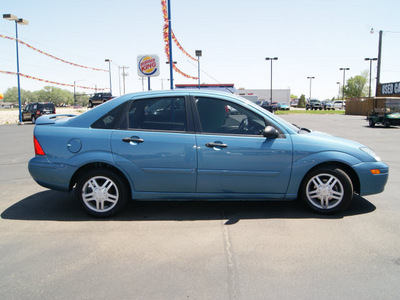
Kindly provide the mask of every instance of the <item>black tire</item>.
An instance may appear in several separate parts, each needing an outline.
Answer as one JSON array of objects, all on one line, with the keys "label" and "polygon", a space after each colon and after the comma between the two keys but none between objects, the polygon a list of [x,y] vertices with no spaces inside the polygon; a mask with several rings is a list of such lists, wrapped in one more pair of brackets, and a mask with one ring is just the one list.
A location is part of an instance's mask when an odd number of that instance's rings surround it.
[{"label": "black tire", "polygon": [[80,176],[79,175],[75,190],[75,197],[79,206],[88,214],[95,217],[108,217],[120,211],[127,203],[129,191],[127,188],[127,184],[114,172],[103,168],[101,169],[95,169],[87,172]]},{"label": "black tire", "polygon": [[385,120],[383,124],[385,128],[389,128],[391,126],[390,122],[386,120],[386,122]]},{"label": "black tire", "polygon": [[348,175],[340,168],[332,167],[326,166],[328,167],[321,167],[314,170],[307,174],[303,180],[301,187],[300,195],[302,199],[312,210],[321,214],[333,214],[344,210],[348,207],[352,200],[354,191],[352,182]]},{"label": "black tire", "polygon": [[371,117],[369,120],[369,126],[371,127],[375,127],[375,123],[373,119]]},{"label": "black tire", "polygon": [[91,108],[93,108],[93,104],[92,101],[89,101],[88,107]]}]

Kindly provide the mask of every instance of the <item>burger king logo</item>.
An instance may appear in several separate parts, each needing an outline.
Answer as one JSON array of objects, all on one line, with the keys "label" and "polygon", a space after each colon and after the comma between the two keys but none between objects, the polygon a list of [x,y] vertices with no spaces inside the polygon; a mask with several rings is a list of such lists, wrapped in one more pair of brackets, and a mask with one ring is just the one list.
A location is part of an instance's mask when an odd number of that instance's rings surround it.
[{"label": "burger king logo", "polygon": [[138,56],[138,75],[144,77],[158,76],[159,74],[159,69],[158,64],[159,66],[159,60],[157,56],[155,55],[144,55],[142,56]]}]

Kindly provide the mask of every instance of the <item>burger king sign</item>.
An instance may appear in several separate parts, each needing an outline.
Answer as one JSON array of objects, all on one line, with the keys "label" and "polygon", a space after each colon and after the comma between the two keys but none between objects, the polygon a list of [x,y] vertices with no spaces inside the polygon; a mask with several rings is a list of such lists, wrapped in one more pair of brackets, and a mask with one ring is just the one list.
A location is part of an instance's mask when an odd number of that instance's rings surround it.
[{"label": "burger king sign", "polygon": [[156,55],[139,55],[137,58],[138,71],[138,75],[141,77],[154,77],[159,76],[160,71],[159,64],[159,57]]}]

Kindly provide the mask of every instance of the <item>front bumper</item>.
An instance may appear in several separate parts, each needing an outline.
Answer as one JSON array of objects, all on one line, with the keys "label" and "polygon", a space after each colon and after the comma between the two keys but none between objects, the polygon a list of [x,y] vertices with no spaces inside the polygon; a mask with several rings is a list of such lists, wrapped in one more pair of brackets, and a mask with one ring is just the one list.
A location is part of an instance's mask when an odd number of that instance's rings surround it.
[{"label": "front bumper", "polygon": [[[353,166],[358,175],[360,183],[360,196],[375,194],[379,193],[383,191],[388,179],[389,173],[389,166],[382,162],[369,162],[367,163],[361,163]],[[371,170],[379,170],[381,174],[372,174]]]}]

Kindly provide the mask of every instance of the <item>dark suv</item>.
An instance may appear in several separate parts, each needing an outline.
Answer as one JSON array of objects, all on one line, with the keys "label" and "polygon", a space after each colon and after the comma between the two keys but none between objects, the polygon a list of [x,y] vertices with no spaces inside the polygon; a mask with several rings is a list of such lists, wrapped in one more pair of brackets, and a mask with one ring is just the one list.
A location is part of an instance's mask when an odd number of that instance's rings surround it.
[{"label": "dark suv", "polygon": [[306,105],[306,110],[310,109],[311,110],[322,110],[322,105],[320,101],[316,99],[312,99],[308,101]]},{"label": "dark suv", "polygon": [[50,102],[38,102],[34,103],[30,103],[23,109],[22,114],[22,121],[32,121],[32,123],[35,123],[37,118],[43,115],[48,114],[55,114],[56,110],[54,104]]},{"label": "dark suv", "polygon": [[88,107],[91,108],[95,106],[96,105],[102,104],[102,103],[112,99],[115,98],[110,94],[112,93],[96,93],[91,97],[89,99]]}]

